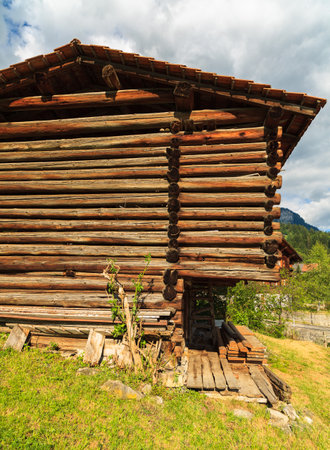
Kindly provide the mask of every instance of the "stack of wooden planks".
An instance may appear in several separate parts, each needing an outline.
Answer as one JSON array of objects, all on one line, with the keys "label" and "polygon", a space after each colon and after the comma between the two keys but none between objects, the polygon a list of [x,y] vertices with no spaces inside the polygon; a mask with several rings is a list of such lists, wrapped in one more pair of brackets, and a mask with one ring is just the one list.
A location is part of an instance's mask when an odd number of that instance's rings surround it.
[{"label": "stack of wooden planks", "polygon": [[219,355],[222,357],[227,358],[230,363],[246,363],[265,364],[267,361],[266,347],[258,340],[251,330],[244,326],[235,326],[230,320],[228,323],[223,322],[221,329],[217,330],[218,347]]}]

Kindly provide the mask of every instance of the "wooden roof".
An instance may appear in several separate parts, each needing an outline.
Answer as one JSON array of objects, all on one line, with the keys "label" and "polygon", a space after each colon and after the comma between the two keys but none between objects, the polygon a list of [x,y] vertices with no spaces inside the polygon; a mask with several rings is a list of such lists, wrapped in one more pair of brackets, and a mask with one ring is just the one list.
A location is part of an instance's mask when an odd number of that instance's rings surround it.
[{"label": "wooden roof", "polygon": [[20,97],[43,94],[36,80],[40,73],[45,74],[50,81],[48,85],[48,95],[63,93],[81,92],[89,90],[104,90],[105,86],[101,75],[102,67],[110,63],[117,71],[124,89],[132,88],[153,87],[168,85],[173,86],[179,81],[185,81],[192,85],[199,99],[198,103],[200,109],[212,107],[231,107],[241,105],[259,107],[266,109],[273,107],[281,107],[283,112],[280,124],[283,128],[282,148],[284,155],[284,161],[288,158],[314,117],[325,104],[327,100],[300,93],[288,92],[284,90],[274,89],[269,85],[203,71],[185,66],[121,51],[102,46],[81,44],[79,40],[75,39],[68,44],[57,48],[51,53],[30,58],[0,71],[0,98]]},{"label": "wooden roof", "polygon": [[298,254],[296,250],[283,238],[281,243],[280,246],[280,250],[284,256],[288,257],[290,260],[290,264],[301,262],[303,261],[302,257]]}]

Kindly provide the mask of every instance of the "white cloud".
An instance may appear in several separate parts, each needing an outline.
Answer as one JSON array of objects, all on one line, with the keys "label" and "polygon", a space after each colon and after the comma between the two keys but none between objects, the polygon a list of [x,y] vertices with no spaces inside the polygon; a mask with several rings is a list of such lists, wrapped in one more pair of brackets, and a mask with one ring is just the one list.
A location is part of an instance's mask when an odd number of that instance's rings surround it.
[{"label": "white cloud", "polygon": [[[100,44],[210,71],[270,84],[274,87],[308,94],[326,98],[330,97],[330,2],[326,0],[209,0],[205,3],[198,0],[145,0],[138,2],[134,0],[13,0],[7,9],[0,3],[0,68],[23,59],[47,52],[76,38],[87,44]],[[285,167],[282,195],[284,206],[290,204],[290,208],[309,217],[313,224],[330,229],[328,169],[330,165],[329,108],[325,107],[296,148]]]}]

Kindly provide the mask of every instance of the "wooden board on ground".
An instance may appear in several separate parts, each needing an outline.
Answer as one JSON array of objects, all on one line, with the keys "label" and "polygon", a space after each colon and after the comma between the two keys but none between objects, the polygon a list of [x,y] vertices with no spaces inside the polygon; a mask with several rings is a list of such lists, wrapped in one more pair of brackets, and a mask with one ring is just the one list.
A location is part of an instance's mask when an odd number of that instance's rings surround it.
[{"label": "wooden board on ground", "polygon": [[246,397],[251,398],[262,398],[263,396],[262,394],[253,380],[250,375],[247,368],[240,366],[242,367],[237,367],[237,370],[233,369],[233,373],[238,376],[239,383],[240,385],[239,394]]},{"label": "wooden board on ground", "polygon": [[187,387],[191,389],[198,389],[203,390],[202,371],[201,362],[201,358],[200,354],[189,354],[188,370],[187,383]]},{"label": "wooden board on ground", "polygon": [[29,330],[28,330],[23,327],[19,325],[15,325],[11,332],[3,348],[4,349],[11,348],[17,351],[22,351],[24,345],[28,338],[29,334]]},{"label": "wooden board on ground", "polygon": [[226,359],[220,357],[220,361],[223,372],[228,386],[228,389],[234,391],[238,391],[240,387],[238,381],[234,375],[231,369],[230,365]]},{"label": "wooden board on ground", "polygon": [[202,367],[202,371],[203,389],[206,390],[213,390],[215,389],[215,385],[210,362],[206,352],[201,356]]},{"label": "wooden board on ground", "polygon": [[98,365],[101,359],[105,341],[105,335],[94,330],[90,330],[85,350],[84,362],[89,364],[93,366]]},{"label": "wooden board on ground", "polygon": [[220,366],[220,364],[219,355],[215,352],[208,352],[208,358],[210,362],[213,375],[215,383],[215,386],[217,390],[225,390],[226,388],[226,381],[222,370]]},{"label": "wooden board on ground", "polygon": [[251,365],[250,364],[249,369],[250,373],[253,380],[259,389],[262,393],[268,400],[271,405],[274,405],[278,403],[278,398],[277,398],[269,381],[267,380],[266,379],[264,374],[260,371],[258,367]]}]

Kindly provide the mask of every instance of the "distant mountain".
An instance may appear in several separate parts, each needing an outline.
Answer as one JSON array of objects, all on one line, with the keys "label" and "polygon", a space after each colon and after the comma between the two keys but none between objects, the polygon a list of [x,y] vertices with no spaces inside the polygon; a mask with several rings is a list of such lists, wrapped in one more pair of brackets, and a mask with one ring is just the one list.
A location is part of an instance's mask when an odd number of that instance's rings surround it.
[{"label": "distant mountain", "polygon": [[311,230],[319,231],[318,228],[305,222],[305,220],[298,214],[294,212],[289,209],[281,207],[281,216],[279,220],[278,220],[280,223],[287,224],[301,225],[309,230],[313,229]]}]

